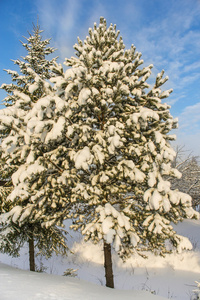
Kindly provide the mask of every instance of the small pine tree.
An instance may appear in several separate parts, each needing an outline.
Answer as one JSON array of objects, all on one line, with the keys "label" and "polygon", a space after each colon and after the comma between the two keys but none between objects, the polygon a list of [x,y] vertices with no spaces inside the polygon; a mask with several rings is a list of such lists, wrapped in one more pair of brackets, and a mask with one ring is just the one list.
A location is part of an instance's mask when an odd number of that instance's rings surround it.
[{"label": "small pine tree", "polygon": [[65,157],[67,166],[62,174],[63,181],[68,183],[68,194],[73,205],[70,216],[75,220],[72,228],[76,230],[80,228],[86,240],[90,239],[95,243],[103,241],[104,249],[106,276],[106,285],[114,288],[111,254],[111,246],[117,251],[123,260],[135,250],[150,250],[162,255],[171,250],[166,245],[166,239],[180,251],[185,248],[191,248],[191,244],[187,239],[176,234],[171,224],[180,221],[184,218],[198,217],[197,213],[192,209],[190,196],[170,188],[170,183],[166,180],[166,176],[180,177],[180,173],[170,166],[175,154],[170,144],[175,137],[168,133],[177,126],[177,120],[172,118],[169,111],[170,106],[161,101],[169,96],[172,90],[162,91],[161,87],[169,78],[164,77],[164,71],[157,75],[153,88],[146,83],[151,73],[152,65],[142,68],[141,53],[136,52],[134,45],[127,51],[122,40],[112,23],[107,29],[106,19],[101,18],[99,27],[95,24],[93,30],[89,28],[89,34],[83,42],[78,37],[78,43],[74,46],[77,56],[66,60],[66,65],[69,67],[65,73],[53,79],[59,96],[67,102],[65,106],[65,121],[67,125],[65,147]]},{"label": "small pine tree", "polygon": [[42,40],[41,34],[44,30],[40,30],[38,23],[36,27],[33,23],[33,34],[28,32],[29,36],[28,38],[25,37],[27,43],[21,42],[22,45],[26,50],[28,52],[26,56],[21,59],[13,60],[14,64],[18,66],[20,70],[20,75],[17,71],[7,70],[5,71],[12,76],[12,84],[2,84],[1,88],[5,90],[9,94],[4,100],[4,104],[7,106],[13,105],[20,97],[19,93],[23,93],[31,98],[31,101],[29,101],[27,96],[27,103],[22,97],[21,100],[20,107],[26,107],[26,111],[31,107],[31,103],[36,101],[42,96],[44,91],[40,82],[39,83],[39,78],[44,79],[49,79],[54,75],[51,70],[51,68],[54,64],[57,58],[54,58],[50,60],[46,59],[47,56],[55,52],[54,48],[48,46],[50,43],[50,39]]},{"label": "small pine tree", "polygon": [[[55,50],[49,46],[50,40],[42,40],[40,27],[37,23],[37,27],[33,25],[33,34],[30,33],[26,43],[21,43],[28,53],[23,59],[14,61],[15,64],[19,66],[20,73],[15,71],[7,70],[7,73],[12,75],[12,84],[3,84],[1,88],[9,94],[4,100],[6,108],[0,111],[1,155],[1,162],[3,166],[3,175],[6,180],[11,182],[12,187],[8,194],[5,187],[3,194],[2,206],[1,213],[5,212],[0,216],[3,223],[1,230],[1,249],[6,252],[12,255],[17,255],[23,243],[29,241],[30,268],[33,272],[35,270],[34,253],[34,243],[41,253],[49,256],[53,251],[58,250],[66,252],[67,247],[65,243],[65,234],[54,225],[47,229],[42,227],[39,217],[34,221],[31,217],[27,218],[23,213],[24,207],[28,207],[30,214],[33,203],[29,196],[32,192],[32,197],[37,195],[41,186],[41,179],[38,175],[38,166],[34,165],[35,160],[45,151],[45,147],[39,139],[39,135],[31,137],[31,126],[28,122],[28,116],[32,110],[37,109],[36,106],[39,99],[48,95],[52,90],[51,85],[48,81],[54,74],[51,69],[55,62],[56,58],[47,61],[46,56],[52,54]],[[28,182],[26,189],[23,189],[25,184],[24,181]],[[11,204],[9,208],[5,209],[8,204]],[[43,182],[47,179],[43,177]],[[23,173],[23,176],[18,176]]]},{"label": "small pine tree", "polygon": [[[38,100],[45,92],[43,80],[49,79],[56,74],[51,71],[51,67],[55,64],[56,58],[47,61],[46,57],[54,52],[54,48],[48,46],[50,42],[50,39],[42,40],[40,26],[37,23],[37,26],[33,25],[33,34],[29,33],[29,37],[25,38],[27,42],[25,43],[21,42],[26,51],[28,52],[26,56],[21,59],[13,60],[14,64],[18,66],[20,70],[20,72],[9,70],[5,70],[12,78],[12,84],[2,84],[0,88],[7,92],[7,96],[4,100],[5,107],[10,107],[6,110],[2,110],[0,134],[2,139],[5,139],[5,137],[12,136],[20,130],[13,125],[13,119],[17,119],[19,123],[25,122],[23,120],[27,113]],[[9,163],[9,167],[6,170],[6,163],[5,165],[3,174],[3,178],[9,180],[11,176],[16,168],[16,163]],[[2,164],[6,160],[2,157]],[[9,144],[13,144],[11,140]],[[17,163],[19,166],[19,161]]]}]

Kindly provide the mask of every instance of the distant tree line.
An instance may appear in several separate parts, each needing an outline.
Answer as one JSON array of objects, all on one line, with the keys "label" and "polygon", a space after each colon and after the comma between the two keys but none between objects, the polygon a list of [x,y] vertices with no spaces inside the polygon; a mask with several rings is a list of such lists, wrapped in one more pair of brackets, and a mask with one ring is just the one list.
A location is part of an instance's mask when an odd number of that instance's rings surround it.
[{"label": "distant tree line", "polygon": [[199,211],[200,209],[200,168],[199,157],[195,156],[190,153],[188,155],[188,153],[183,146],[178,146],[176,149],[176,155],[172,163],[173,167],[177,168],[181,173],[182,175],[180,179],[174,179],[174,177],[171,181],[172,187],[173,189],[177,189],[185,193],[189,194],[192,198],[192,205],[195,209]]}]

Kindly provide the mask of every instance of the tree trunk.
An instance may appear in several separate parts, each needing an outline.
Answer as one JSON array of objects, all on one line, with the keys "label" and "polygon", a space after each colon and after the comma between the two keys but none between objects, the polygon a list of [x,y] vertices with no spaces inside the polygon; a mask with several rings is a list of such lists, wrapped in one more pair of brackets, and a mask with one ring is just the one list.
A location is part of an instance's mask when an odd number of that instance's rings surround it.
[{"label": "tree trunk", "polygon": [[104,241],[104,263],[105,271],[106,285],[107,287],[114,288],[114,280],[112,266],[112,259],[111,250],[111,246],[112,245],[108,244]]},{"label": "tree trunk", "polygon": [[33,233],[30,233],[29,240],[29,257],[30,271],[35,271],[35,259],[34,246],[34,242]]}]

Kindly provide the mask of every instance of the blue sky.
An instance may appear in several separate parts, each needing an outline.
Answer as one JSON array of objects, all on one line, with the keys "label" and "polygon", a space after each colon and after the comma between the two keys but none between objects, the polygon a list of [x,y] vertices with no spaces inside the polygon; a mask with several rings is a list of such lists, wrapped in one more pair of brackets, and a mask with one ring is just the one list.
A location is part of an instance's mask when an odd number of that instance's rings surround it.
[{"label": "blue sky", "polygon": [[[29,37],[27,31],[32,31],[32,23],[36,24],[39,16],[39,24],[44,31],[43,38],[52,38],[51,46],[57,48],[55,56],[59,56],[59,62],[63,63],[66,57],[71,57],[75,53],[73,46],[77,41],[78,35],[83,41],[88,33],[88,28],[93,26],[94,22],[98,23],[101,15],[106,18],[108,25],[111,23],[116,24],[127,49],[133,44],[141,52],[145,67],[153,62],[152,78],[163,69],[170,80],[164,85],[165,89],[173,88],[174,91],[167,100],[171,107],[171,114],[179,119],[179,128],[175,133],[177,137],[177,144],[192,152],[193,155],[200,155],[200,0],[93,0],[0,0],[0,84],[12,82],[10,78],[3,69],[15,70],[16,67],[11,60],[19,58],[25,54],[24,49],[19,41],[24,41],[23,36]],[[4,91],[0,90],[0,100],[4,99],[5,95]]]}]

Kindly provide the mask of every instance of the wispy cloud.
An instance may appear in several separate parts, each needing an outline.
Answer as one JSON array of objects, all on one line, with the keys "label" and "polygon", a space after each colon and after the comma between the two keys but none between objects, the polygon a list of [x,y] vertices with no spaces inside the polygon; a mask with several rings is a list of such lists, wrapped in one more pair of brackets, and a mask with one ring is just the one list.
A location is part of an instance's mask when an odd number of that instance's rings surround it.
[{"label": "wispy cloud", "polygon": [[[186,1],[183,1],[184,5],[173,11],[173,7],[169,9],[167,14],[162,17],[150,22],[149,26],[143,26],[138,34],[132,33],[136,45],[142,52],[145,60],[153,62],[155,67],[158,69],[164,68],[169,77],[173,88],[177,89],[181,89],[186,82],[193,82],[199,78],[196,73],[194,77],[193,71],[200,72],[199,56],[200,50],[200,34],[199,30],[196,30],[196,24],[200,16],[200,2],[194,1],[194,5],[188,6]],[[168,4],[172,3],[172,1]]]},{"label": "wispy cloud", "polygon": [[172,106],[173,105],[178,102],[185,98],[186,95],[184,93],[180,94],[182,93],[177,94],[179,95],[175,94],[171,93],[173,94],[170,96],[171,97],[167,99],[167,103]]},{"label": "wispy cloud", "polygon": [[53,36],[53,42],[55,46],[58,50],[60,59],[64,61],[65,57],[70,57],[73,51],[72,46],[76,38],[74,33],[79,23],[79,16],[78,12],[80,11],[81,5],[81,0],[73,1],[68,0],[64,1],[62,0],[58,2],[53,0],[48,1],[44,0],[38,0],[37,3],[40,19],[41,28],[45,29],[45,34],[51,37]]},{"label": "wispy cloud", "polygon": [[200,61],[196,61],[193,63],[191,63],[185,66],[184,65],[183,72],[187,73],[188,72],[194,71],[200,68]]},{"label": "wispy cloud", "polygon": [[192,151],[193,153],[191,154],[195,155],[200,156],[200,102],[199,102],[194,105],[188,106],[183,110],[183,112],[178,116],[179,122],[179,128],[176,133],[177,137],[176,145],[186,146],[187,149]]},{"label": "wispy cloud", "polygon": [[196,134],[190,133],[191,134],[186,134],[178,130],[176,133],[177,137],[176,141],[174,142],[173,143],[174,146],[185,146],[185,150],[190,151],[192,155],[200,157],[200,131],[195,133]]},{"label": "wispy cloud", "polygon": [[199,102],[194,105],[188,106],[187,106],[179,116],[179,120],[180,128],[183,129],[183,128],[188,130],[186,131],[194,132],[196,129],[200,131],[200,102]]},{"label": "wispy cloud", "polygon": [[175,145],[185,146],[187,150],[192,151],[192,155],[200,156],[200,102],[199,102],[194,105],[188,106],[183,110],[183,112],[178,116],[179,122],[179,127],[177,131],[176,132],[177,139]]},{"label": "wispy cloud", "polygon": [[58,54],[62,62],[67,58],[74,54],[73,46],[77,41],[77,37],[79,36],[84,39],[87,34],[88,36],[88,28],[93,26],[94,22],[98,22],[100,17],[102,13],[106,15],[106,10],[100,1],[76,0],[77,1],[66,0],[62,0],[58,2],[54,0],[49,0],[48,2],[45,0],[37,0],[37,4],[39,12],[41,24],[47,34],[54,37],[53,41],[59,53]]}]

